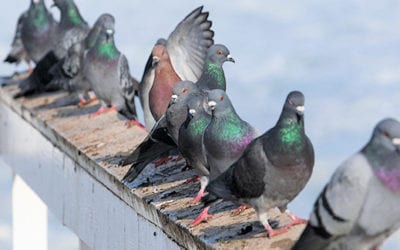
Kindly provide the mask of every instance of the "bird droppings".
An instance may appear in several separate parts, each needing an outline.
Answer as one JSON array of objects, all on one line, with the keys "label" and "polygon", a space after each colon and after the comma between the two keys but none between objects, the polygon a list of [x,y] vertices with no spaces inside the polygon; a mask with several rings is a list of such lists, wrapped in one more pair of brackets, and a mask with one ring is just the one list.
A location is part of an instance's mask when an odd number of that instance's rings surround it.
[{"label": "bird droppings", "polygon": [[[95,176],[103,170],[109,175],[113,185],[121,185],[117,189],[123,192],[131,192],[131,195],[123,194],[120,199],[129,204],[133,203],[145,210],[143,217],[161,228],[181,246],[196,246],[196,248],[225,249],[289,249],[303,229],[305,225],[298,225],[291,228],[288,233],[269,239],[263,226],[257,219],[254,209],[248,209],[237,216],[231,216],[231,210],[238,207],[230,202],[222,202],[211,207],[210,211],[215,215],[207,221],[195,227],[190,227],[189,223],[204,209],[202,203],[192,204],[188,202],[197,194],[199,183],[185,183],[196,175],[194,171],[186,166],[183,160],[170,162],[157,168],[152,164],[143,171],[134,182],[125,185],[119,182],[129,169],[130,165],[122,166],[117,165],[121,159],[121,152],[131,152],[147,135],[143,129],[136,127],[127,128],[124,121],[114,112],[103,114],[93,119],[88,119],[88,110],[95,110],[98,105],[98,100],[83,108],[72,106],[45,108],[45,104],[50,105],[61,98],[66,98],[67,94],[59,92],[42,94],[29,98],[22,98],[14,101],[11,96],[18,90],[15,86],[0,88],[0,100],[4,102],[37,128],[61,149],[72,147],[68,155],[79,164],[89,164],[86,169]],[[275,209],[269,213],[271,226],[276,227],[284,226],[290,219]],[[183,239],[192,243],[179,242]],[[27,117],[31,111],[32,117]],[[46,129],[42,124],[47,123]]]}]

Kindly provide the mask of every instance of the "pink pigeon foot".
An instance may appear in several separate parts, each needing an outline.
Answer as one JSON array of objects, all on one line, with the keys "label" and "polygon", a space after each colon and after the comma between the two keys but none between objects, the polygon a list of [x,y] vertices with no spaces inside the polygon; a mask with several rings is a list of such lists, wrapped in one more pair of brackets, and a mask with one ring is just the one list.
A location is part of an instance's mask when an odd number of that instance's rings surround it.
[{"label": "pink pigeon foot", "polygon": [[144,125],[143,125],[139,122],[135,120],[129,120],[124,124],[129,127],[136,126],[145,130],[146,130]]},{"label": "pink pigeon foot", "polygon": [[86,100],[87,99],[81,98],[80,97],[80,101],[78,105],[81,108],[91,103],[96,100],[97,100],[97,97],[93,96],[95,97],[92,97]]},{"label": "pink pigeon foot", "polygon": [[173,159],[171,156],[167,156],[169,157],[166,157],[162,159],[155,161],[152,163],[156,166],[154,167],[158,167],[167,163]]},{"label": "pink pigeon foot", "polygon": [[190,178],[185,181],[184,184],[188,184],[193,182],[197,182],[201,180],[199,179],[202,177],[198,176],[196,176],[191,178]]},{"label": "pink pigeon foot", "polygon": [[90,118],[93,118],[101,114],[106,113],[112,111],[116,111],[117,109],[117,107],[115,106],[113,106],[109,108],[101,106],[96,112],[90,115]]},{"label": "pink pigeon foot", "polygon": [[268,224],[264,225],[264,226],[266,229],[268,233],[268,237],[271,238],[278,235],[283,234],[287,232],[288,232],[288,228],[286,227],[275,229],[274,229]]},{"label": "pink pigeon foot", "polygon": [[236,216],[240,214],[244,211],[252,207],[248,205],[243,205],[239,207],[233,211],[231,213],[232,216]]},{"label": "pink pigeon foot", "polygon": [[195,197],[189,202],[192,203],[196,203],[200,201],[203,196],[204,198],[204,188],[201,188],[196,196],[197,197]]},{"label": "pink pigeon foot", "polygon": [[299,217],[298,217],[292,213],[288,211],[285,213],[290,217],[292,221],[284,227],[289,228],[295,225],[302,224],[307,224],[308,222],[308,220],[303,219]]},{"label": "pink pigeon foot", "polygon": [[203,210],[197,218],[193,220],[190,224],[192,227],[196,226],[201,223],[201,222],[206,221],[214,215],[212,215],[208,214],[209,207],[204,208]]}]

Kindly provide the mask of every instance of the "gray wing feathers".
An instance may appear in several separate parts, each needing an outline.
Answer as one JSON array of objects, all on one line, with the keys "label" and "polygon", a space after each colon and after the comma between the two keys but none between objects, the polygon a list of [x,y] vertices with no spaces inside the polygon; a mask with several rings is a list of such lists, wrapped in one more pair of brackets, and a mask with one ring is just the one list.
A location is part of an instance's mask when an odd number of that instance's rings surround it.
[{"label": "gray wing feathers", "polygon": [[79,42],[79,43],[74,44],[69,48],[67,56],[66,56],[62,67],[65,74],[71,78],[75,76],[80,72],[81,66],[81,60],[83,56],[84,51],[84,47],[83,42]]},{"label": "gray wing feathers", "polygon": [[352,229],[357,220],[366,197],[368,185],[372,175],[371,169],[365,157],[359,153],[350,158],[341,165],[335,173],[324,191],[318,199],[310,220],[311,225],[324,228],[329,233],[333,235],[340,235],[349,233]]},{"label": "gray wing feathers", "polygon": [[170,35],[167,42],[167,49],[174,69],[181,79],[188,80],[195,82],[198,80],[201,74],[207,49],[214,43],[213,39],[214,33],[211,29],[212,23],[211,21],[207,20],[208,16],[208,12],[202,12],[203,7],[199,7],[191,13],[182,21],[178,25]]},{"label": "gray wing feathers", "polygon": [[62,58],[67,55],[68,51],[69,48],[74,44],[80,42],[85,39],[88,32],[89,32],[89,28],[87,27],[84,29],[80,27],[78,27],[63,32],[58,38],[58,40],[55,46],[55,53],[58,58]]},{"label": "gray wing feathers", "polygon": [[[128,62],[126,58],[123,54],[120,55],[119,66],[119,71],[120,81],[119,81],[122,94],[125,100],[125,104],[129,112],[136,116],[136,112],[134,103],[135,89],[136,91],[138,87],[137,85],[137,81],[134,81],[130,74],[129,66]],[[136,82],[136,87],[135,85]]]}]

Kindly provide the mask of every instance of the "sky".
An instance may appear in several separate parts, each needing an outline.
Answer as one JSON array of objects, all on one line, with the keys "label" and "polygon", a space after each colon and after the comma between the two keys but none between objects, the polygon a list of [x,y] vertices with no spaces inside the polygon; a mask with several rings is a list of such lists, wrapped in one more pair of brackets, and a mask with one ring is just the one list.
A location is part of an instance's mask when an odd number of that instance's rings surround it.
[{"label": "sky", "polygon": [[[366,144],[376,123],[387,116],[400,119],[398,105],[400,98],[400,28],[400,1],[346,0],[330,1],[308,0],[291,1],[287,0],[273,1],[238,0],[226,1],[171,1],[77,0],[81,13],[91,25],[99,15],[106,12],[114,15],[116,19],[116,32],[115,36],[117,47],[127,56],[133,76],[140,79],[151,48],[158,38],[167,37],[181,19],[194,8],[203,5],[205,10],[209,11],[215,33],[214,42],[226,44],[235,60],[235,64],[228,63],[224,65],[227,82],[227,92],[240,116],[261,131],[266,131],[276,123],[286,96],[292,90],[302,91],[306,99],[305,123],[306,131],[314,145],[316,160],[312,177],[306,188],[289,206],[292,212],[304,217],[308,217],[315,199],[338,165]],[[18,15],[29,6],[29,0],[15,0],[12,4],[2,5],[3,10],[0,19],[0,57],[4,58],[9,49]],[[0,75],[6,75],[17,69],[25,69],[25,65],[16,67],[0,63]],[[400,249],[400,236],[394,236],[382,249]],[[58,11],[53,7],[52,12],[58,17]],[[0,214],[9,214],[0,207]],[[0,223],[0,240],[3,227]],[[48,6],[53,1],[47,0]]]}]

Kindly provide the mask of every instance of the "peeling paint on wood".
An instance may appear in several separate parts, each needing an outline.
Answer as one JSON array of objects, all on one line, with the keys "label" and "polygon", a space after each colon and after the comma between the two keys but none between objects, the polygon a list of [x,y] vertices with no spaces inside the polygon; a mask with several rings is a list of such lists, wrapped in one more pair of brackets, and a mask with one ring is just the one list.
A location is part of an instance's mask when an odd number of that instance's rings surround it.
[{"label": "peeling paint on wood", "polygon": [[[112,232],[112,228],[94,214],[92,207],[81,207],[84,199],[103,199],[99,202],[108,209],[107,213],[116,220],[112,227],[127,226],[126,220],[133,224],[128,227],[136,227],[139,220],[145,220],[158,227],[171,239],[184,248],[193,249],[289,249],[303,229],[304,225],[295,226],[287,233],[268,240],[264,227],[258,222],[254,209],[249,209],[237,216],[231,216],[231,209],[235,207],[232,203],[223,202],[210,209],[214,216],[207,222],[191,228],[188,223],[196,217],[203,207],[199,204],[190,204],[189,200],[195,196],[200,183],[186,183],[187,179],[194,176],[194,172],[186,169],[182,160],[159,167],[148,167],[132,185],[132,189],[125,186],[120,181],[130,166],[120,167],[117,164],[121,158],[121,153],[130,151],[140,143],[146,135],[145,131],[137,127],[127,127],[123,118],[112,112],[90,119],[89,114],[98,108],[98,104],[94,103],[84,109],[74,106],[58,107],[57,103],[67,100],[67,94],[61,93],[44,94],[35,97],[13,100],[11,96],[16,91],[15,87],[0,88],[0,99],[4,109],[11,109],[35,128],[61,152],[44,152],[39,149],[30,152],[34,155],[23,156],[24,159],[36,158],[36,154],[54,154],[54,158],[64,158],[63,168],[69,168],[63,172],[65,176],[47,179],[56,189],[58,178],[70,179],[80,189],[85,190],[85,194],[91,191],[98,194],[91,197],[82,197],[64,192],[68,199],[77,204],[60,208],[60,216],[66,225],[79,224],[76,218],[66,216],[71,213],[68,209],[84,209],[91,222],[99,227],[106,227]],[[95,238],[94,234],[83,241],[90,246],[96,246],[102,249],[106,245],[113,248],[113,238]],[[120,235],[119,241],[125,242],[124,249],[130,249],[133,243],[125,238],[134,237],[140,241],[139,246],[156,246],[149,242],[144,242],[132,235]],[[118,210],[106,202],[118,200],[128,208],[124,214],[112,214]],[[271,210],[272,218],[279,221],[282,225],[288,222],[288,218],[277,211]],[[96,181],[91,183],[84,183],[76,179],[77,173],[85,173]],[[54,207],[63,206],[58,200],[52,200]],[[7,117],[0,116],[1,123],[7,123]],[[98,185],[107,191],[99,194]],[[9,158],[18,161],[18,154]],[[0,148],[0,155],[13,152],[4,152]],[[76,232],[88,235],[92,232]],[[137,232],[141,229],[137,229],[129,232]],[[106,199],[109,195],[113,198]]]}]

